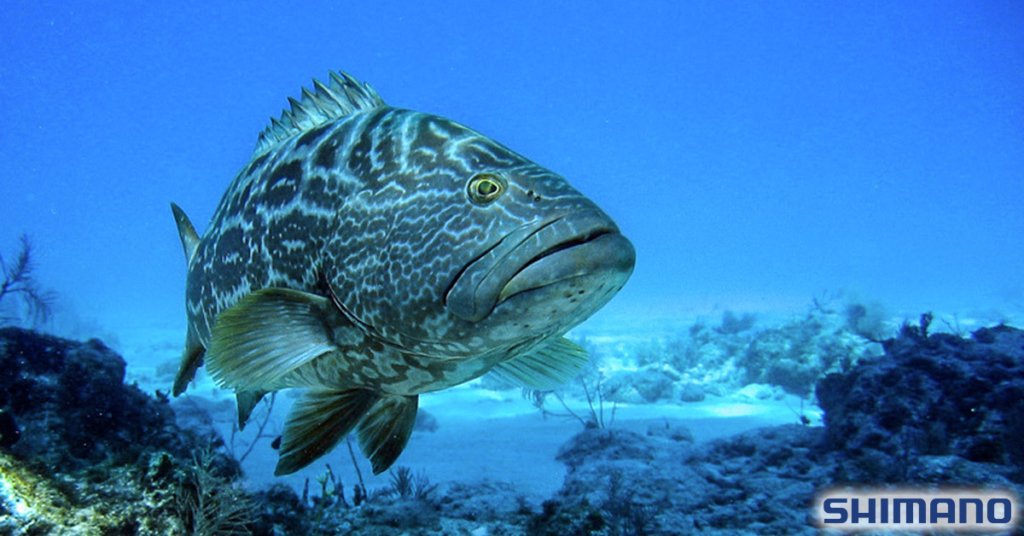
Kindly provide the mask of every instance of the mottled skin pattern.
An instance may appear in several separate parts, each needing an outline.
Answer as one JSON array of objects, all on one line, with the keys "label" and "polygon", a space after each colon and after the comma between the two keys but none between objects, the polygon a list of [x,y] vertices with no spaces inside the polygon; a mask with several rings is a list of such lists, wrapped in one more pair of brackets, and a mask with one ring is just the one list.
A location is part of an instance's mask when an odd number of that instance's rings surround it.
[{"label": "mottled skin pattern", "polygon": [[[446,307],[446,294],[469,265],[507,236],[532,232],[562,215],[589,211],[607,219],[599,209],[560,177],[486,137],[445,118],[383,106],[344,116],[292,137],[257,155],[229,186],[188,268],[187,307],[190,329],[199,343],[208,348],[216,316],[251,291],[277,286],[324,295],[323,277],[342,305],[349,324],[338,328],[334,342],[341,350],[303,366],[267,389],[303,386],[345,387],[368,386],[390,394],[411,395],[445,388],[479,376],[501,360],[508,359],[550,337],[559,336],[601,306],[622,286],[579,284],[562,290],[557,299],[528,293],[497,305],[478,322],[459,318]],[[507,181],[507,190],[498,201],[484,206],[473,203],[467,195],[467,181],[480,172],[495,173]]]}]

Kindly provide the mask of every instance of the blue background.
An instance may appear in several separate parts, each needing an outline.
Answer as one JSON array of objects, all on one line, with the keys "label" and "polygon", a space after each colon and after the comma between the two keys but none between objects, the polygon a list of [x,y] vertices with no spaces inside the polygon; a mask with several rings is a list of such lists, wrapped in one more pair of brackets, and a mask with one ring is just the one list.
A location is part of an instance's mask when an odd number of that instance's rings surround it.
[{"label": "blue background", "polygon": [[1017,2],[583,2],[321,3],[47,2],[6,2],[2,4],[0,50],[0,251],[12,255],[20,231],[36,239],[40,280],[61,292],[64,314],[111,328],[133,322],[183,325],[184,261],[167,202],[178,201],[202,232],[228,182],[247,161],[259,132],[310,79],[341,68],[371,83],[391,105],[445,115],[481,131],[563,175],[615,217],[639,250],[635,276],[604,314],[659,315],[710,308],[771,309],[805,304],[821,292],[850,289],[899,309],[1024,309],[1024,4]]}]

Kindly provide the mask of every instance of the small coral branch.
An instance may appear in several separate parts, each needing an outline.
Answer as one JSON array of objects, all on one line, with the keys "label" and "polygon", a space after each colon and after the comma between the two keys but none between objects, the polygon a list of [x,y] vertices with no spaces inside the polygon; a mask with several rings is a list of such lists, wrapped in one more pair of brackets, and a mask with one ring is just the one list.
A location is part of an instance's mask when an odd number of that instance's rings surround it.
[{"label": "small coral branch", "polygon": [[[617,402],[613,403],[610,414],[610,419],[606,421],[605,417],[603,378],[599,372],[589,383],[587,379],[581,377],[579,381],[588,405],[589,415],[585,416],[573,410],[565,400],[562,391],[545,391],[525,389],[524,394],[541,413],[545,418],[549,416],[576,419],[586,428],[598,428],[603,429],[610,426],[614,423],[617,407]],[[554,396],[566,413],[551,411],[545,406],[546,398],[549,394]]]},{"label": "small coral branch", "polygon": [[367,497],[367,492],[361,471],[358,465],[354,450],[351,443],[350,436],[346,436],[346,442],[352,463],[359,481],[354,490],[354,500],[357,506]]},{"label": "small coral branch", "polygon": [[400,466],[395,470],[390,472],[390,489],[386,491],[391,496],[402,499],[408,499],[413,498],[424,501],[429,500],[431,496],[437,488],[437,484],[431,484],[428,478],[425,474],[414,475],[411,468],[404,466]]},{"label": "small coral branch", "polygon": [[228,536],[250,534],[248,527],[258,514],[257,506],[247,494],[238,485],[219,473],[216,467],[216,455],[212,449],[204,449],[195,455],[192,464],[185,472],[176,495],[176,511],[184,526],[186,534],[199,536],[216,535],[224,535]]},{"label": "small coral branch", "polygon": [[50,317],[55,296],[52,292],[40,288],[33,276],[32,247],[27,235],[21,235],[20,240],[21,247],[14,263],[9,265],[0,254],[0,269],[3,275],[3,280],[0,284],[0,303],[6,298],[16,296],[20,297],[27,311],[27,315],[37,324],[46,322]]}]

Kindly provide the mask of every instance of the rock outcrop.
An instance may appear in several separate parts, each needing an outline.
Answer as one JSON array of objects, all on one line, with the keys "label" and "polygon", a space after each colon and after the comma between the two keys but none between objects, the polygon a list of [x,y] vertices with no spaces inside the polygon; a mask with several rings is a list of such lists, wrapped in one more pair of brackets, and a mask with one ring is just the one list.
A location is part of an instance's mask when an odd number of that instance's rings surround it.
[{"label": "rock outcrop", "polygon": [[[151,396],[124,382],[125,361],[97,339],[82,343],[15,328],[0,329],[0,408],[7,423],[0,442],[0,534],[166,534],[187,532],[196,515],[187,503],[203,494],[203,499],[235,489],[230,483],[239,475],[238,465],[228,457],[210,452],[201,468],[193,453],[216,447],[218,440],[213,433],[179,428],[166,398]],[[183,493],[183,484],[194,481],[202,468],[206,488]]]},{"label": "rock outcrop", "polygon": [[584,430],[562,448],[558,458],[569,467],[564,486],[530,525],[534,534],[815,534],[809,514],[815,492],[833,484],[992,486],[1024,493],[1024,372],[1024,332],[1005,326],[978,330],[969,339],[946,334],[928,335],[926,321],[918,327],[905,327],[898,338],[884,342],[885,355],[860,361],[846,372],[832,373],[815,386],[825,416],[823,428],[795,424],[756,430],[704,445],[692,445],[683,434],[650,433],[646,436],[613,428]]}]

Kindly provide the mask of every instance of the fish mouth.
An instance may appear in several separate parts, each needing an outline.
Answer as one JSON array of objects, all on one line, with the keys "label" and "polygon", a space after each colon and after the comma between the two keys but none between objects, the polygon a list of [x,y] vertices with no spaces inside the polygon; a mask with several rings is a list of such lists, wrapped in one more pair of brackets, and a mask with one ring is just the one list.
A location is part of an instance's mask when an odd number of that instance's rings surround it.
[{"label": "fish mouth", "polygon": [[518,295],[581,277],[605,274],[624,281],[632,271],[635,260],[635,252],[632,245],[605,214],[597,210],[588,210],[558,216],[517,228],[465,265],[454,278],[445,295],[445,305],[456,316],[474,322],[482,320],[498,305]]}]

